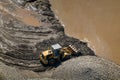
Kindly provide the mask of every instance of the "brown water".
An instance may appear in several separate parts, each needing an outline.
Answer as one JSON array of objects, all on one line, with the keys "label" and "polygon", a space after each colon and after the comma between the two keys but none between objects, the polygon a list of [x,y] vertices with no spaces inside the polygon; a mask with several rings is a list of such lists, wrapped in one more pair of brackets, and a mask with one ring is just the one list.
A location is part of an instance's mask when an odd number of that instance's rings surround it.
[{"label": "brown water", "polygon": [[71,36],[75,37],[88,42],[90,47],[96,52],[96,54],[102,57],[106,58],[115,62],[119,64],[120,64],[120,0],[50,0],[52,4],[53,8],[53,9],[59,18],[65,26],[66,33]]}]

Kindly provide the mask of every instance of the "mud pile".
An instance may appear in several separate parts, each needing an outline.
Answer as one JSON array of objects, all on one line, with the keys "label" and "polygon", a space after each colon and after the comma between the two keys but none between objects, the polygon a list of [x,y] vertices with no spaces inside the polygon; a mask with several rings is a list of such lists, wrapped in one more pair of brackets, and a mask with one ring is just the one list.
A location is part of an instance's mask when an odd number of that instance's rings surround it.
[{"label": "mud pile", "polygon": [[94,56],[79,56],[81,57],[71,59],[66,61],[61,64],[63,65],[61,65],[54,69],[54,68],[50,70],[43,72],[36,72],[29,70],[25,70],[14,67],[9,66],[4,64],[5,63],[0,62],[0,80],[119,80],[120,78],[120,66],[119,66],[114,63],[109,61],[102,58],[101,58]]},{"label": "mud pile", "polygon": [[0,25],[0,60],[7,64],[16,66],[20,68],[33,70],[36,71],[44,71],[48,68],[46,67],[44,67],[40,64],[39,57],[40,52],[47,49],[50,45],[57,43],[58,43],[63,46],[67,46],[70,44],[75,45],[80,51],[82,55],[94,55],[94,52],[86,45],[88,44],[77,39],[70,37],[65,34],[64,29],[60,22],[55,16],[52,10],[51,11],[51,6],[49,0],[0,0]]},{"label": "mud pile", "polygon": [[116,65],[116,64],[106,60],[102,58],[100,58],[93,56],[83,56],[85,57],[80,57],[73,59],[70,60],[65,62],[54,71],[52,77],[57,79],[61,79],[62,78],[64,80],[120,80],[120,66]]}]

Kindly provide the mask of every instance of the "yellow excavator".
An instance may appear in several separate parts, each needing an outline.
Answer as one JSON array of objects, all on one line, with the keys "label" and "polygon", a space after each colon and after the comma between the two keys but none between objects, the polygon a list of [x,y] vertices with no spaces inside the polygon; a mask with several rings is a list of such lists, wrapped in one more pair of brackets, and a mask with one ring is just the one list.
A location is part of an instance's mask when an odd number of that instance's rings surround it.
[{"label": "yellow excavator", "polygon": [[72,57],[72,55],[77,54],[78,54],[78,51],[74,46],[70,45],[67,47],[62,47],[58,44],[53,44],[55,45],[51,45],[51,48],[42,52],[41,54],[40,52],[40,62],[44,65],[54,65],[55,63],[60,62],[63,60],[64,60],[68,59]]}]

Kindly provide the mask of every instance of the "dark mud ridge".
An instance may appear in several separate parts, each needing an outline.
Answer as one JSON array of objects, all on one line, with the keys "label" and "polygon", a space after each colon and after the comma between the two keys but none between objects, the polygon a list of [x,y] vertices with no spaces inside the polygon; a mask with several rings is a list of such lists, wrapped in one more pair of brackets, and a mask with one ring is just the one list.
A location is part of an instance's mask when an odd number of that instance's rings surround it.
[{"label": "dark mud ridge", "polygon": [[40,52],[47,49],[50,45],[57,43],[58,43],[63,46],[66,46],[70,44],[74,45],[75,47],[79,49],[82,55],[94,55],[94,52],[86,45],[88,44],[72,37],[67,36],[64,31],[64,29],[60,22],[59,21],[55,16],[52,10],[51,11],[51,6],[49,0],[0,0],[0,43],[0,60],[9,65],[14,66],[25,69],[27,69],[35,71],[44,71],[48,69],[48,67],[44,67],[40,64],[39,57]]}]

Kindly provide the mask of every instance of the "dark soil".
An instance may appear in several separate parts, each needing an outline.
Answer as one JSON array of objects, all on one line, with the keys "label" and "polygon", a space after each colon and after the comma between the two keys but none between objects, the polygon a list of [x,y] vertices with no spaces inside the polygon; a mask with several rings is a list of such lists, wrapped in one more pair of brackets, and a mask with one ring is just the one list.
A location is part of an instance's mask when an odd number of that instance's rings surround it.
[{"label": "dark soil", "polygon": [[[47,49],[53,44],[59,43],[60,45],[64,47],[64,46],[73,45],[78,49],[81,54],[81,56],[86,55],[90,55],[94,56],[95,55],[93,51],[88,47],[86,42],[83,42],[79,40],[72,37],[67,36],[64,31],[64,29],[60,22],[59,21],[55,16],[52,10],[51,11],[51,6],[49,2],[49,0],[6,0],[4,1],[0,1],[1,2],[0,11],[0,25],[1,23],[0,30],[0,60],[9,65],[16,66],[23,69],[27,69],[35,71],[45,71],[48,67],[43,67],[39,60],[39,55],[42,51]],[[30,19],[35,20],[36,20],[41,23],[40,24],[39,26],[34,26],[35,24],[34,25],[28,24]],[[28,19],[29,19],[27,22],[23,20]]]}]

